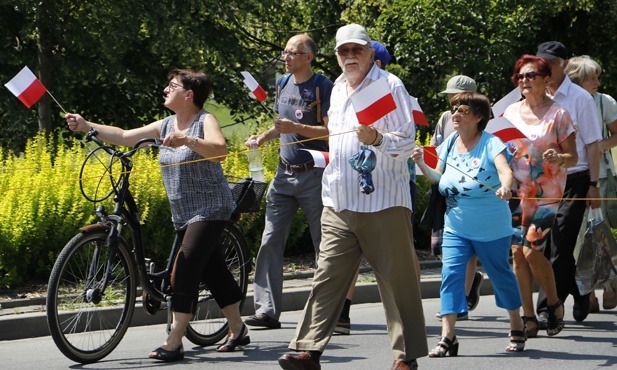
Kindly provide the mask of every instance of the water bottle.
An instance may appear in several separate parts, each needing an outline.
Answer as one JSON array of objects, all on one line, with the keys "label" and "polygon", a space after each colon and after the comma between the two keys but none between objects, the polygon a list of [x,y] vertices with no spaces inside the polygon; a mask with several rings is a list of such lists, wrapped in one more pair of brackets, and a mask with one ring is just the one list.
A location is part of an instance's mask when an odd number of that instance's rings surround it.
[{"label": "water bottle", "polygon": [[262,155],[260,150],[257,144],[256,140],[251,140],[250,145],[250,150],[248,154],[249,168],[250,176],[256,181],[265,182],[264,167],[262,161]]}]

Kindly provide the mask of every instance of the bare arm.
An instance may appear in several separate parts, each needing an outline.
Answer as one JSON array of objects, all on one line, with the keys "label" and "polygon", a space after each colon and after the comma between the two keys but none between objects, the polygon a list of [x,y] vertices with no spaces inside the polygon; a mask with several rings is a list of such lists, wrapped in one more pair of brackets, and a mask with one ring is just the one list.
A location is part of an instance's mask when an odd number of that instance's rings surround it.
[{"label": "bare arm", "polygon": [[554,149],[550,149],[543,153],[543,158],[547,161],[559,165],[566,167],[570,167],[575,166],[578,162],[578,156],[576,148],[575,133],[571,133],[564,141],[559,144],[563,153],[557,153]]},{"label": "bare arm", "polygon": [[318,138],[321,140],[328,140],[327,117],[324,117],[325,125],[308,125],[300,123],[295,122],[288,119],[282,118],[275,119],[274,129],[280,134],[284,134],[297,133],[308,138]]},{"label": "bare arm", "polygon": [[[595,142],[587,145],[586,146],[589,164],[590,176],[591,181],[599,181],[599,168],[600,166],[599,162],[601,153],[599,149],[599,142]],[[590,186],[587,194],[587,198],[593,199],[587,201],[587,205],[594,209],[599,208],[601,205],[599,190],[596,186]]]},{"label": "bare arm", "polygon": [[495,164],[501,184],[501,187],[496,191],[496,195],[501,198],[506,200],[510,199],[512,195],[511,191],[511,187],[513,182],[513,177],[511,168],[508,164],[506,156],[504,152],[500,152],[494,160]]},{"label": "bare arm", "polygon": [[69,128],[73,131],[78,131],[87,132],[92,128],[98,131],[98,137],[103,141],[116,145],[129,146],[133,146],[140,140],[146,138],[159,138],[161,133],[162,121],[160,120],[139,128],[127,130],[117,127],[90,122],[86,121],[80,114],[68,113],[65,115]]},{"label": "bare arm", "polygon": [[599,148],[601,152],[604,152],[616,146],[617,146],[617,120],[607,125],[607,129],[610,131],[611,135],[609,138],[606,138],[601,141],[600,142],[600,148]]},{"label": "bare arm", "polygon": [[436,169],[431,168],[425,163],[424,159],[423,148],[416,147],[413,151],[411,157],[414,162],[419,166],[422,172],[429,181],[430,183],[434,185],[439,183],[441,176],[443,172],[443,165],[440,163],[438,164]]},{"label": "bare arm", "polygon": [[220,162],[224,160],[228,152],[226,142],[219,124],[215,116],[211,114],[207,114],[204,120],[203,128],[204,134],[204,138],[199,138],[192,149],[203,157],[215,162]]}]

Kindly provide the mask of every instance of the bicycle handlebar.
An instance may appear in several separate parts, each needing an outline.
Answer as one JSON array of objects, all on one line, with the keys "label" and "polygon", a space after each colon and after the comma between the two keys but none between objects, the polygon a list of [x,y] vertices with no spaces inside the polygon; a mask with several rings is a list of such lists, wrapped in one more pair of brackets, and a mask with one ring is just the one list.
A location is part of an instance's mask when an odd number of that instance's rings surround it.
[{"label": "bicycle handlebar", "polygon": [[87,133],[86,137],[86,141],[92,141],[105,150],[108,154],[118,156],[122,158],[128,158],[134,155],[138,150],[142,148],[143,144],[152,143],[146,147],[159,149],[162,145],[160,139],[156,138],[145,138],[140,140],[134,145],[132,149],[127,152],[123,152],[115,150],[108,146],[102,141],[97,137],[98,133],[96,129],[91,128]]}]

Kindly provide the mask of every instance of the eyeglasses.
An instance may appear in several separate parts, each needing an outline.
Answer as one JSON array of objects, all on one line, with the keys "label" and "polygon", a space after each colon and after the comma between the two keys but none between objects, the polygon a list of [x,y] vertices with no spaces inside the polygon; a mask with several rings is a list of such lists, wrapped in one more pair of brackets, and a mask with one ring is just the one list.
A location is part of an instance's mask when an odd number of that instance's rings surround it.
[{"label": "eyeglasses", "polygon": [[176,83],[172,81],[170,81],[167,87],[169,90],[170,91],[176,91],[174,90],[184,89],[184,86],[180,84]]},{"label": "eyeglasses", "polygon": [[455,105],[451,107],[451,110],[453,114],[457,112],[461,114],[462,115],[466,115],[470,113],[472,109],[473,108],[467,105]]},{"label": "eyeglasses", "polygon": [[520,81],[524,79],[525,78],[530,81],[534,81],[537,76],[545,76],[534,71],[528,71],[530,72],[516,74],[515,78],[516,76],[517,81]]},{"label": "eyeglasses", "polygon": [[360,46],[353,46],[355,47],[340,48],[336,49],[336,53],[340,56],[345,57],[352,55],[361,55],[368,49],[364,47]]},{"label": "eyeglasses", "polygon": [[281,52],[281,58],[284,59],[288,56],[292,58],[294,58],[298,55],[300,55],[309,54],[306,52],[294,52],[285,50]]}]

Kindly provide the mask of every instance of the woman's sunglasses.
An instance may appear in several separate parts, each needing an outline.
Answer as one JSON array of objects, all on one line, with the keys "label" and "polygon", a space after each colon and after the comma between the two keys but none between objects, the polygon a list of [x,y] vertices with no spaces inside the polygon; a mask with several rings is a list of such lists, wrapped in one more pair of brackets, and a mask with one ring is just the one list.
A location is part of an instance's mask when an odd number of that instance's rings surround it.
[{"label": "woman's sunglasses", "polygon": [[537,76],[545,76],[534,71],[530,71],[530,72],[516,74],[516,76],[515,76],[518,82],[524,79],[525,78],[530,81],[534,81]]}]

